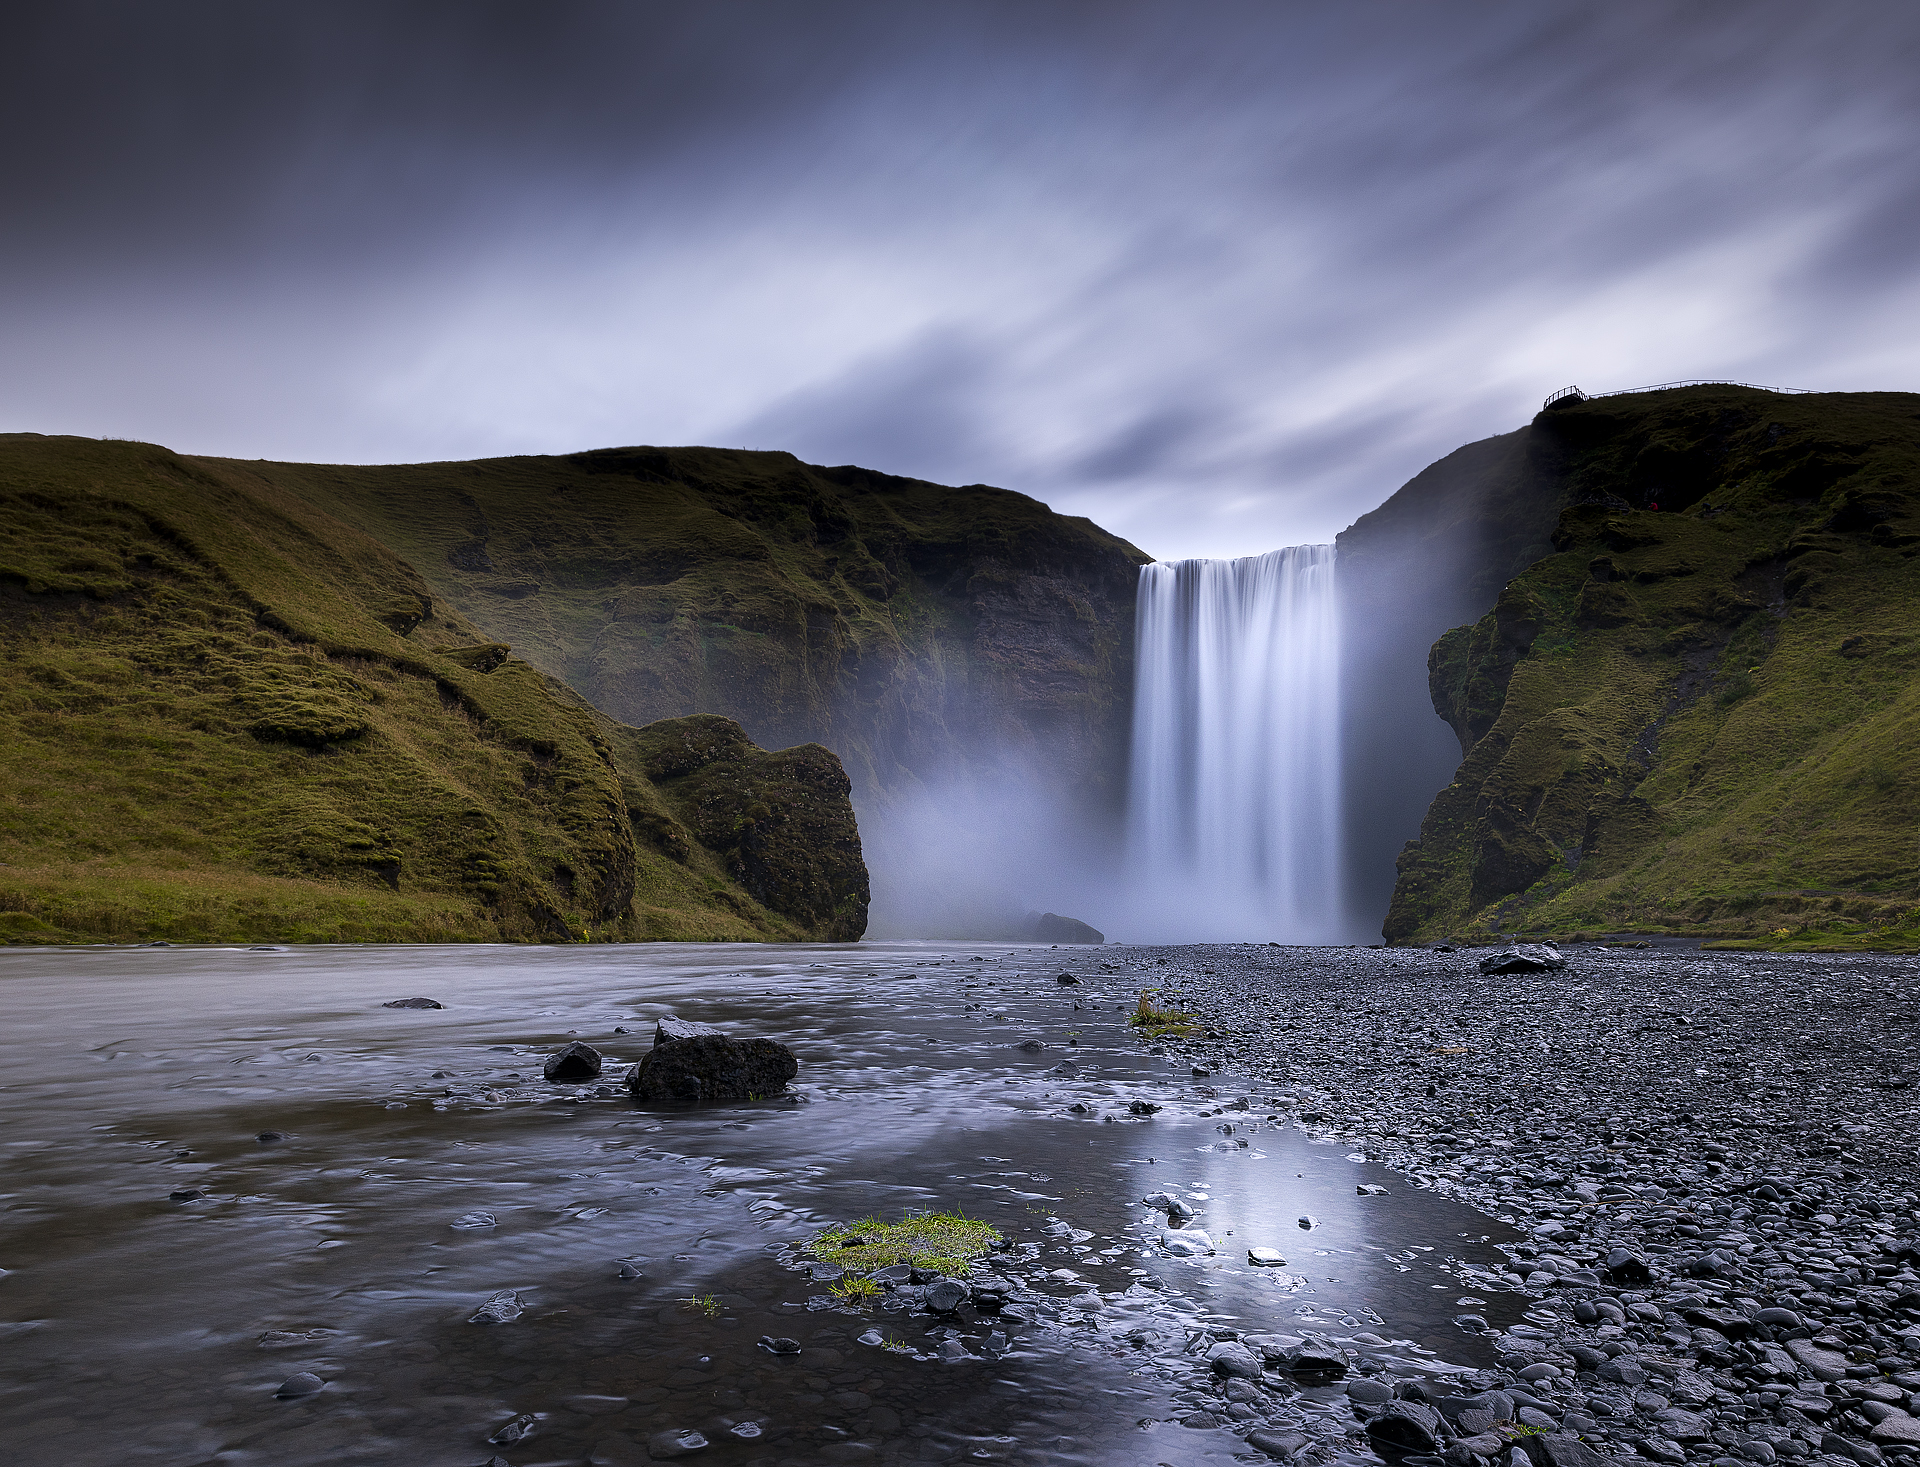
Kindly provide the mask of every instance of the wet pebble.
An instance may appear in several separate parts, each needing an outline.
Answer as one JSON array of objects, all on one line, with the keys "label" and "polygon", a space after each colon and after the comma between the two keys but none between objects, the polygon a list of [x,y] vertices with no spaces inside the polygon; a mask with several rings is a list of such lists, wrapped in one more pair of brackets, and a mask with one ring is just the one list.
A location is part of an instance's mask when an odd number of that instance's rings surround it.
[{"label": "wet pebble", "polygon": [[321,1391],[326,1383],[321,1377],[309,1372],[299,1372],[289,1377],[280,1385],[275,1394],[278,1399],[296,1399],[311,1396]]}]

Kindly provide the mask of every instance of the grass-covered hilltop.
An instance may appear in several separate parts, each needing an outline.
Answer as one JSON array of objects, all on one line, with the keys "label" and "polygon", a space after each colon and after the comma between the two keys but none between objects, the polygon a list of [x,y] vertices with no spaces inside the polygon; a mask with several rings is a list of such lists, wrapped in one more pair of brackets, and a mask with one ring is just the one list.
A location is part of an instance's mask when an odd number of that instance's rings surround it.
[{"label": "grass-covered hilltop", "polygon": [[1440,638],[1429,658],[1432,703],[1457,733],[1465,759],[1402,856],[1386,936],[1396,943],[1503,931],[1666,930],[1801,946],[1914,947],[1920,937],[1920,394],[1784,394],[1727,386],[1700,386],[1554,404],[1501,450],[1500,468],[1553,523],[1551,550],[1508,582],[1487,615]]},{"label": "grass-covered hilltop", "polygon": [[865,927],[868,883],[843,768],[818,745],[765,753],[725,718],[687,718],[631,729],[598,712],[449,605],[399,555],[245,464],[184,457],[146,444],[0,435],[0,941],[856,939]]}]

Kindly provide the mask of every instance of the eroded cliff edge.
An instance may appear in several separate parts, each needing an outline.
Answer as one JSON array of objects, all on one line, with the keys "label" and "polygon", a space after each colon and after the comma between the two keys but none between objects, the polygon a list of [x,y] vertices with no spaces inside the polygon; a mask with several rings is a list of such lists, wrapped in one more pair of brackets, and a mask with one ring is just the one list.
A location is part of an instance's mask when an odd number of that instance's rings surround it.
[{"label": "eroded cliff edge", "polygon": [[1783,395],[1732,387],[1698,387],[1556,405],[1527,429],[1538,502],[1557,514],[1550,550],[1506,584],[1485,616],[1446,633],[1430,651],[1432,705],[1457,733],[1464,759],[1400,858],[1386,936],[1398,942],[1499,930],[1659,929],[1778,936],[1817,926],[1829,936],[1900,925],[1914,906],[1920,878],[1920,786],[1912,762],[1920,727],[1920,395],[1897,393]]}]

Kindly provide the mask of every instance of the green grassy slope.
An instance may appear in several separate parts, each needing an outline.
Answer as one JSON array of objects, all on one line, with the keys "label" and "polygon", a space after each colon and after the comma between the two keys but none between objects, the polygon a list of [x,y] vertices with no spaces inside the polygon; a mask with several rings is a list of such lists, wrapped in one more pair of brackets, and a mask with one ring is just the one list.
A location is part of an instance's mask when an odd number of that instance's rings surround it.
[{"label": "green grassy slope", "polygon": [[786,453],[626,447],[565,456],[380,467],[262,464],[235,466],[364,530],[421,569],[438,597],[617,719],[633,724],[703,712],[733,717],[766,746],[820,741],[843,758],[857,790],[876,796],[1013,751],[1036,758],[1062,788],[1096,802],[1115,796],[1125,756],[1134,588],[1142,553],[1084,520],[1060,516],[1025,496],[984,486],[951,488],[854,469],[809,467]]},{"label": "green grassy slope", "polygon": [[1460,734],[1465,760],[1404,855],[1386,932],[1394,942],[1499,930],[1645,929],[1745,936],[1790,944],[1913,946],[1920,873],[1920,396],[1895,393],[1789,396],[1705,386],[1600,400],[1543,412],[1533,430],[1551,446],[1552,488],[1562,506],[1553,549],[1503,588],[1491,613],[1437,642],[1430,663],[1434,705]]},{"label": "green grassy slope", "polygon": [[758,901],[730,870],[731,847],[702,844],[698,807],[654,786],[620,745],[636,736],[585,709],[538,670],[485,639],[390,551],[238,465],[189,460],[148,444],[0,435],[0,936],[17,940],[573,940],[593,938],[784,939],[845,936],[864,919],[865,877],[841,771],[824,749],[769,756],[739,740],[719,764],[758,803],[777,849],[783,817],[796,810],[837,837],[800,861],[830,904]]}]

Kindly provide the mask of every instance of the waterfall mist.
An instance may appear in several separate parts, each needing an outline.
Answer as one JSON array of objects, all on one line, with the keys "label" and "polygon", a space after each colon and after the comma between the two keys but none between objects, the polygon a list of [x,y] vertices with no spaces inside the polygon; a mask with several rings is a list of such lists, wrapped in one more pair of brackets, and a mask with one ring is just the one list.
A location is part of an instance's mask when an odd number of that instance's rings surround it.
[{"label": "waterfall mist", "polygon": [[1302,943],[1357,940],[1344,897],[1341,818],[1339,630],[1333,545],[1291,547],[1248,559],[1159,562],[1142,567],[1137,601],[1134,730],[1128,814],[1129,910],[1120,935],[1134,941],[1267,940]]}]

